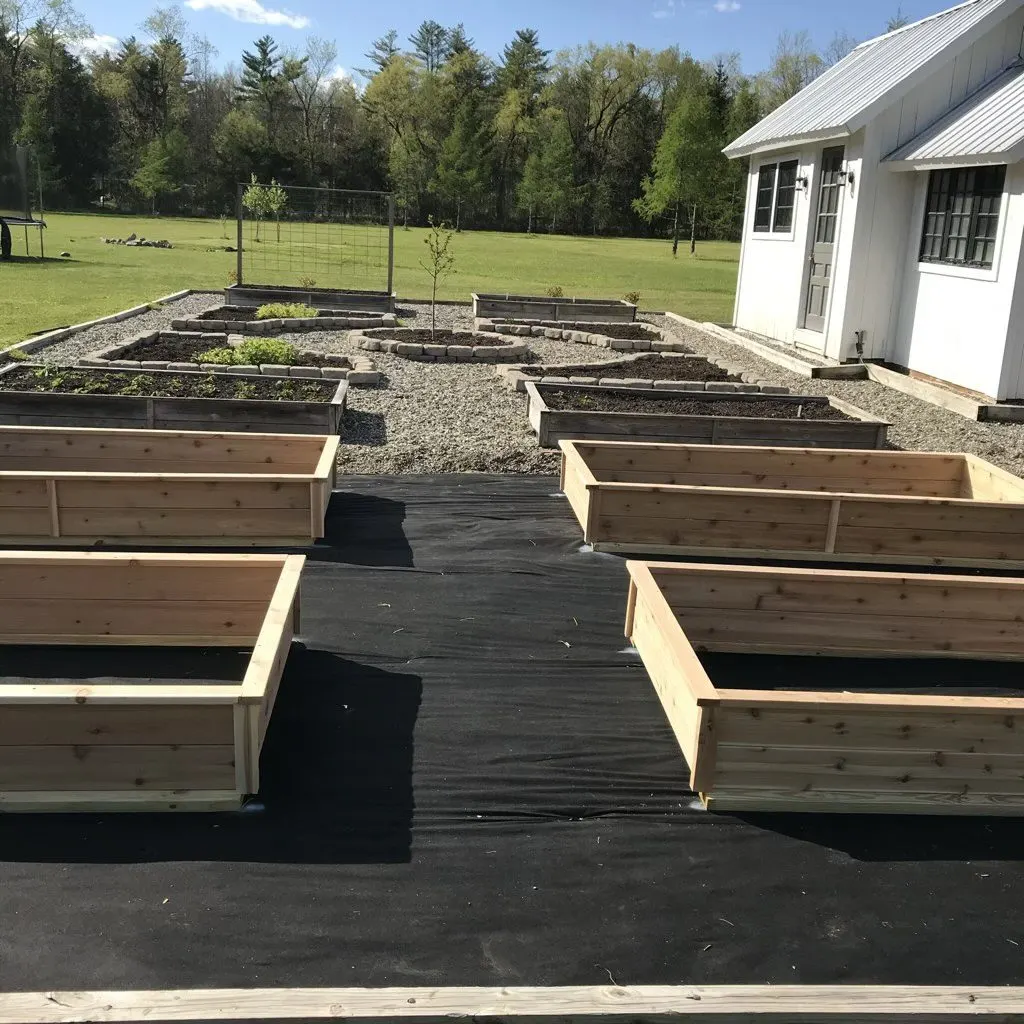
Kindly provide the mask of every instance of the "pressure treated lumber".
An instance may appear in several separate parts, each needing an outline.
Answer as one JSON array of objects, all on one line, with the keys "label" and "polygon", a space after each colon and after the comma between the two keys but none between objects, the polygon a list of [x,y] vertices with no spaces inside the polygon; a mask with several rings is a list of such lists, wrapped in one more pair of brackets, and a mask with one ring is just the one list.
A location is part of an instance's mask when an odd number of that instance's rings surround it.
[{"label": "pressure treated lumber", "polygon": [[597,549],[656,555],[712,554],[741,558],[779,558],[815,562],[843,561],[1018,568],[1024,567],[1024,481],[976,457],[962,454],[807,448],[731,447],[626,442],[562,440],[562,488],[583,529],[585,540]]},{"label": "pressure treated lumber", "polygon": [[[965,669],[965,685],[986,686],[985,661],[1024,658],[1024,580],[996,577],[969,577],[730,565],[630,562],[626,633],[639,652],[691,772],[691,785],[710,809],[1024,815],[1024,698],[759,689],[753,677],[749,689],[716,687],[699,659],[699,652],[883,658],[956,658],[975,663]],[[868,659],[862,676],[872,678]]]},{"label": "pressure treated lumber", "polygon": [[98,542],[155,545],[302,545],[323,537],[326,511],[336,474],[338,436],[43,427],[0,427],[0,545],[81,546]]},{"label": "pressure treated lumber", "polygon": [[79,992],[50,991],[0,994],[0,1024],[128,1024],[133,1022],[336,1020],[416,1019],[426,1020],[479,1019],[686,1021],[711,1020],[726,1024],[756,1021],[799,1024],[852,1024],[893,1022],[958,1024],[974,1021],[1024,1022],[1024,989],[1015,987],[825,985],[667,986],[408,988],[235,989]]},{"label": "pressure treated lumber", "polygon": [[[298,589],[304,556],[253,555],[0,552],[0,811],[195,810],[235,809],[259,788],[259,756],[298,618]],[[154,659],[165,646],[253,648],[244,676],[239,683],[198,679],[31,678],[3,676],[3,645],[152,646]]]}]

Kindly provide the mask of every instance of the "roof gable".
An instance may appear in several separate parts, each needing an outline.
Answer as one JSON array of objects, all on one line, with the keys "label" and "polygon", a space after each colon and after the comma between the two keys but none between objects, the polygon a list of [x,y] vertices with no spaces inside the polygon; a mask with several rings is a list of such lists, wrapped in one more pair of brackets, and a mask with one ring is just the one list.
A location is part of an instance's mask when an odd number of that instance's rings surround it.
[{"label": "roof gable", "polygon": [[883,108],[900,98],[937,67],[972,45],[975,40],[1024,5],[1024,0],[973,0],[859,45],[851,53],[729,145],[724,151],[731,159],[805,140],[850,135],[864,125]]}]

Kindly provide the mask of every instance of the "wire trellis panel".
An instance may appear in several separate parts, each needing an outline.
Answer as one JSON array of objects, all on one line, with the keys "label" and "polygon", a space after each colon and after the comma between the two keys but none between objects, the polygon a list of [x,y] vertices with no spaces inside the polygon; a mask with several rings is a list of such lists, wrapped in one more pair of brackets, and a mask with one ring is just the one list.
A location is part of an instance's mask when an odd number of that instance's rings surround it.
[{"label": "wire trellis panel", "polygon": [[244,197],[248,184],[239,184],[237,202],[238,256],[238,283],[390,292],[393,280],[394,202],[390,193],[295,186],[279,186],[287,198],[280,212],[259,216],[245,206]]}]

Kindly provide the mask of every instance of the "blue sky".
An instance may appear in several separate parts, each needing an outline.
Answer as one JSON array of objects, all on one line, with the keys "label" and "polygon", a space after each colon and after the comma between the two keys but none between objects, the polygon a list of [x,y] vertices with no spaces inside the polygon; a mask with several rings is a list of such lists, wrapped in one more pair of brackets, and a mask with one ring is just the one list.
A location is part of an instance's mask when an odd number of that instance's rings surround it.
[{"label": "blue sky", "polygon": [[[511,3],[492,0],[371,0],[185,0],[182,9],[193,32],[208,37],[219,50],[219,63],[238,62],[238,54],[263,32],[271,32],[283,48],[301,50],[305,36],[313,34],[336,42],[340,67],[349,70],[364,65],[363,54],[371,41],[389,28],[396,27],[402,40],[424,19],[432,18],[444,24],[463,22],[478,47],[494,57],[518,27],[536,28],[546,49],[556,50],[590,40],[601,42],[631,41],[643,47],[659,48],[675,44],[702,60],[724,51],[739,51],[746,72],[754,72],[766,66],[779,31],[807,29],[816,43],[823,46],[840,30],[860,40],[881,33],[901,0],[859,0],[853,3],[799,0],[515,0]],[[80,0],[78,7],[96,32],[95,46],[111,46],[137,29],[149,9],[135,0]],[[902,12],[913,20],[950,6],[954,0],[902,0]]]}]

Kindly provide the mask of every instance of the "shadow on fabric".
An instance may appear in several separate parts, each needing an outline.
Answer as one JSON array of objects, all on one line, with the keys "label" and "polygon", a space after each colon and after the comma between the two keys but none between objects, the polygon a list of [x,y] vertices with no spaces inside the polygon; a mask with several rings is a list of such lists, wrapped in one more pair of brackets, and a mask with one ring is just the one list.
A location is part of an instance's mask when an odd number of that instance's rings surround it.
[{"label": "shadow on fabric", "polygon": [[326,515],[324,539],[305,552],[312,561],[338,562],[377,567],[413,567],[413,553],[405,534],[406,504],[402,501],[366,494],[337,491],[332,495]]},{"label": "shadow on fabric", "polygon": [[232,814],[7,815],[0,819],[0,861],[79,863],[126,863],[156,861],[237,861],[241,863],[393,864],[410,862],[414,798],[412,784],[414,731],[422,696],[422,678],[356,664],[331,653],[294,645],[261,756],[261,792],[248,809]]},{"label": "shadow on fabric", "polygon": [[966,817],[903,815],[733,813],[728,816],[761,830],[844,853],[855,860],[864,862],[959,861],[1024,862],[1024,819],[1003,817]]}]

